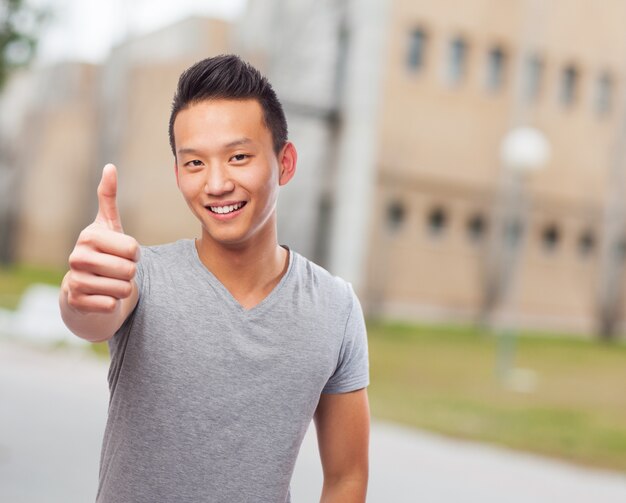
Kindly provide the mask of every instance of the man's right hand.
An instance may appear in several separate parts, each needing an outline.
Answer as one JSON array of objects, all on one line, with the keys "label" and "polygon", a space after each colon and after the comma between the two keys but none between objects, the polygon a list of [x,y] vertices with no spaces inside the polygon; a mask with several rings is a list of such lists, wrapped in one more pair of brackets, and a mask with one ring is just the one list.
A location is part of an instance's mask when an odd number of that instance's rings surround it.
[{"label": "man's right hand", "polygon": [[[63,281],[61,296],[61,309],[64,321],[72,331],[81,337],[91,340],[102,340],[111,337],[135,306],[138,298],[134,277],[136,272],[136,264],[139,258],[139,244],[133,237],[124,234],[116,202],[117,188],[117,174],[115,166],[109,164],[104,167],[101,180],[97,190],[99,207],[95,221],[82,231],[69,258],[70,269]],[[85,316],[98,314],[102,316]]]}]

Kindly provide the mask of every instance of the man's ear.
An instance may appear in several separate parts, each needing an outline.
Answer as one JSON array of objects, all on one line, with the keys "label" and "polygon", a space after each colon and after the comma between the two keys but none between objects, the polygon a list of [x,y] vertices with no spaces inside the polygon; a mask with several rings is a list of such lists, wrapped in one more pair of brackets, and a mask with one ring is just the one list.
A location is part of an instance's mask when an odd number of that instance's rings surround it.
[{"label": "man's ear", "polygon": [[287,142],[283,148],[279,156],[279,167],[280,171],[279,176],[279,185],[282,186],[289,182],[293,177],[296,171],[297,157],[297,152],[293,143]]},{"label": "man's ear", "polygon": [[175,159],[174,164],[174,168],[176,180],[177,186],[180,190],[179,177],[179,173],[177,161]]}]

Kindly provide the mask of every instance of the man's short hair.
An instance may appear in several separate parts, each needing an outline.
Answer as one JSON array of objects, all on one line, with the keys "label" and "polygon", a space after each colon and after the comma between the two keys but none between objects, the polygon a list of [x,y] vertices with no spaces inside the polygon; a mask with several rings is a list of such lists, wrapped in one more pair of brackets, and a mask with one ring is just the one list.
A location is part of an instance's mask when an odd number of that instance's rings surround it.
[{"label": "man's short hair", "polygon": [[174,133],[174,124],[177,114],[189,106],[202,101],[213,99],[224,99],[239,100],[256,99],[262,107],[264,123],[271,133],[273,142],[274,151],[278,154],[287,141],[287,124],[283,109],[269,81],[255,68],[235,55],[221,55],[202,60],[190,67],[181,74],[173,101],[169,124],[169,138],[171,149],[176,158],[176,151]]}]

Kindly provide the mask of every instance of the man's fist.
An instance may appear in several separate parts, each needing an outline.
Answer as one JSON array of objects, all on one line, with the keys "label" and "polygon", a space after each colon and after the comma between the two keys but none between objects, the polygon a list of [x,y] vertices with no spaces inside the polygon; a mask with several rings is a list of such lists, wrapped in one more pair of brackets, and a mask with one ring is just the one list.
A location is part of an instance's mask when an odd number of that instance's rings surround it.
[{"label": "man's fist", "polygon": [[99,207],[95,221],[82,231],[69,258],[70,269],[65,279],[67,290],[67,304],[76,311],[83,313],[112,313],[120,309],[120,300],[131,296],[133,289],[133,281],[139,256],[139,244],[135,239],[124,234],[117,206],[116,196],[117,192],[117,174],[115,166],[108,164],[103,169],[101,180],[97,190]]}]

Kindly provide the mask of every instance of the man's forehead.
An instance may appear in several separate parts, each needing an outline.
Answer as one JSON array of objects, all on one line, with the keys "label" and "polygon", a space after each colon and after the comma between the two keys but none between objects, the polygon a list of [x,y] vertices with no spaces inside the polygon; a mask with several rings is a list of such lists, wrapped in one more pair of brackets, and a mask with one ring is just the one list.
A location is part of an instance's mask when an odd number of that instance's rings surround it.
[{"label": "man's forehead", "polygon": [[177,153],[184,153],[186,148],[194,148],[195,144],[211,144],[224,148],[257,144],[267,141],[271,141],[271,134],[265,122],[261,106],[256,99],[239,100],[211,99],[191,104],[179,112],[174,123],[174,135],[176,139],[176,144],[181,146]]}]

